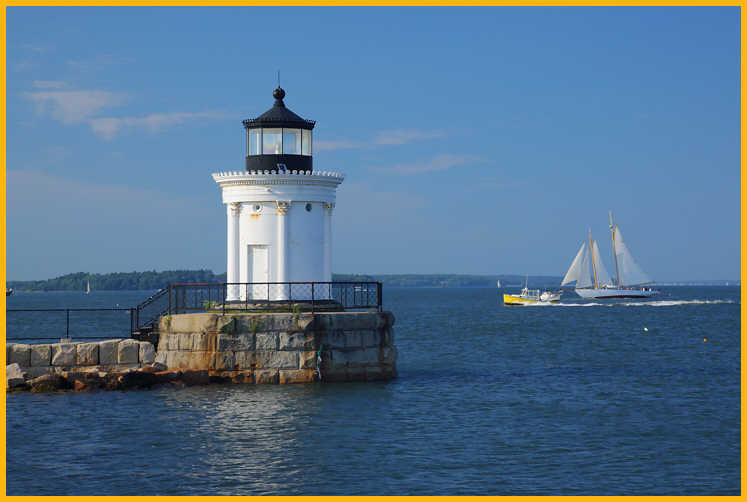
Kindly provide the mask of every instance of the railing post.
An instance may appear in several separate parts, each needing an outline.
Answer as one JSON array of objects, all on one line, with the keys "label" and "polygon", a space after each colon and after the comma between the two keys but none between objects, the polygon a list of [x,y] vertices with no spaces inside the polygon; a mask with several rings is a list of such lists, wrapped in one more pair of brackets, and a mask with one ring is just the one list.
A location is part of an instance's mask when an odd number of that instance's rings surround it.
[{"label": "railing post", "polygon": [[377,282],[377,303],[378,311],[381,312],[382,310],[382,284],[381,282]]},{"label": "railing post", "polygon": [[225,315],[225,309],[227,293],[227,286],[225,282],[223,285],[223,287],[222,310],[222,314]]},{"label": "railing post", "polygon": [[70,310],[68,309],[66,309],[66,338],[70,339],[69,335],[69,331],[70,315],[69,317]]},{"label": "railing post", "polygon": [[168,284],[169,299],[168,314],[171,315],[172,313],[172,284]]},{"label": "railing post", "polygon": [[292,294],[292,284],[290,283],[288,283],[289,289],[289,293],[288,297],[289,303],[289,311],[291,312],[293,311]]},{"label": "railing post", "polygon": [[312,314],[315,313],[315,284],[313,281],[311,284],[311,295],[312,299],[311,303],[312,309],[311,308]]}]

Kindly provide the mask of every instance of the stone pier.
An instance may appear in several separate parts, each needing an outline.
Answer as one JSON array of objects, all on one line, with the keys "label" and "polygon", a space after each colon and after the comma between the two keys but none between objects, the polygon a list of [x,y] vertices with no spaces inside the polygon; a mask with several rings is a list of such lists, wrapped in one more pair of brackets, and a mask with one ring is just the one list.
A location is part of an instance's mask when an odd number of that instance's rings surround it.
[{"label": "stone pier", "polygon": [[210,375],[245,383],[297,383],[317,381],[357,381],[390,379],[396,376],[397,351],[395,347],[393,330],[394,316],[388,312],[337,312],[333,313],[290,313],[214,314],[208,313],[182,314],[162,317],[158,326],[159,338],[155,361],[171,369],[207,369]]},{"label": "stone pier", "polygon": [[225,382],[263,384],[387,380],[397,375],[393,328],[394,318],[390,312],[335,312],[331,313],[233,313],[224,315],[209,313],[182,314],[162,317],[159,322],[157,347],[150,343],[131,339],[118,339],[87,343],[65,343],[30,345],[10,343],[6,345],[6,373],[7,389],[46,392],[58,390],[77,390],[147,388],[158,384],[195,385]]}]

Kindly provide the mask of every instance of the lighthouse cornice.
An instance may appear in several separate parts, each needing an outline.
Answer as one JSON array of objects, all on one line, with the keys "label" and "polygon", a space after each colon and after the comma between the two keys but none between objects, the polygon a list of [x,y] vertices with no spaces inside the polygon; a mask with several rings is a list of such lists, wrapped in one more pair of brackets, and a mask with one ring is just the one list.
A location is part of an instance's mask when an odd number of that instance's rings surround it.
[{"label": "lighthouse cornice", "polygon": [[344,177],[341,173],[325,171],[295,171],[282,173],[278,173],[271,171],[259,171],[235,172],[226,172],[214,173],[212,176],[215,182],[222,187],[234,185],[256,185],[260,186],[271,185],[301,185],[335,187],[344,181]]}]

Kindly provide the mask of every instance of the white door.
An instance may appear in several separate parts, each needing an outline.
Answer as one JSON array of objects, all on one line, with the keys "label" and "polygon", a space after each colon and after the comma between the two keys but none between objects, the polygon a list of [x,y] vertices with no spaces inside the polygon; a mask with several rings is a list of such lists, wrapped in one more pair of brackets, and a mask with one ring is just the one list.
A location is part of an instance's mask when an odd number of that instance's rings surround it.
[{"label": "white door", "polygon": [[[264,283],[269,282],[269,253],[268,246],[264,245],[249,245],[247,254],[248,260],[248,282],[253,283]],[[268,300],[268,289],[267,285],[255,285],[250,287],[250,299],[264,300]]]}]

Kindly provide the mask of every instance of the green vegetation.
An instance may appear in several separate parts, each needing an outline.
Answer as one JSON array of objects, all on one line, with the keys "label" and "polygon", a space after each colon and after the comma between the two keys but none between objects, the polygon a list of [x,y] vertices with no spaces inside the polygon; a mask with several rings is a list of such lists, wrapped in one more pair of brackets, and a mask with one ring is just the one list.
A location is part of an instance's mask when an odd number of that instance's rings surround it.
[{"label": "green vegetation", "polygon": [[[49,280],[33,281],[7,281],[7,287],[20,291],[85,291],[87,281],[90,281],[92,290],[153,290],[167,287],[171,283],[222,282],[226,281],[226,274],[215,274],[209,270],[179,270],[158,272],[154,271],[104,274],[94,274],[83,272],[69,274]],[[520,275],[489,275],[431,274],[397,274],[377,275],[355,274],[333,274],[333,281],[370,282],[382,282],[385,287],[494,287],[499,279],[504,287],[523,285],[525,277]],[[530,276],[529,281],[530,287],[556,287],[560,282],[561,277],[545,276]]]},{"label": "green vegetation", "polygon": [[215,275],[211,270],[178,270],[157,272],[153,271],[121,273],[95,274],[80,272],[66,275],[52,279],[36,281],[7,281],[7,287],[20,291],[85,291],[87,281],[90,281],[92,290],[153,290],[167,287],[171,283],[214,282],[225,282],[226,274]]}]

